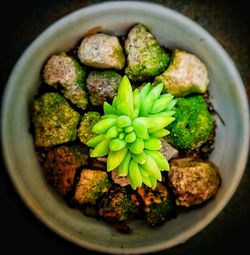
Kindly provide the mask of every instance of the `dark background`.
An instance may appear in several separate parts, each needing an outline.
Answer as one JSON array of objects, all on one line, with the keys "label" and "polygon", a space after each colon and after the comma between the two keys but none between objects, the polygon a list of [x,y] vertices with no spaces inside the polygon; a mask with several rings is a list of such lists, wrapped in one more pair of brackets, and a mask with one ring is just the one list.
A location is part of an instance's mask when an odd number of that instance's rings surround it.
[{"label": "dark background", "polygon": [[[0,90],[1,96],[9,75],[15,63],[21,54],[37,35],[58,19],[79,8],[92,4],[105,1],[64,0],[50,1],[46,0],[20,1],[8,0],[1,6],[0,27],[1,38],[0,43]],[[0,183],[0,225],[1,237],[0,242],[1,254],[12,253],[26,253],[43,254],[47,253],[66,254],[94,254],[61,238],[44,225],[33,215],[20,198],[12,184],[1,158]],[[233,59],[240,73],[250,99],[250,34],[249,9],[245,0],[229,1],[224,0],[218,1],[189,1],[167,0],[165,1],[148,1],[159,3],[165,6],[176,10],[196,21],[216,38],[222,45]],[[250,204],[250,163],[248,159],[248,164],[241,182],[235,194],[223,211],[203,230],[185,243],[175,247],[158,253],[159,254],[179,255],[188,254],[224,254],[230,250],[230,254],[239,253],[249,250]]]}]

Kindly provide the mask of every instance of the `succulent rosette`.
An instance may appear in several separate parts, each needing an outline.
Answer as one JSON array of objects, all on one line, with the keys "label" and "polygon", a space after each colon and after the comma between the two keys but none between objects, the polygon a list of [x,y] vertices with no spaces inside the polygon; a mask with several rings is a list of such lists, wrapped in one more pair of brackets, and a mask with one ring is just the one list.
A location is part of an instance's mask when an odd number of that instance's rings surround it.
[{"label": "succulent rosette", "polygon": [[87,142],[88,147],[94,147],[89,157],[98,157],[107,156],[107,171],[117,170],[119,176],[128,176],[129,182],[133,189],[141,187],[143,183],[151,188],[155,188],[158,181],[162,181],[162,176],[161,171],[165,171],[169,170],[169,165],[167,159],[158,151],[162,148],[160,138],[166,136],[170,133],[166,128],[170,123],[174,121],[174,111],[172,110],[176,102],[173,95],[168,93],[162,94],[163,84],[161,83],[155,86],[148,82],[139,92],[139,89],[132,90],[130,82],[126,74],[122,79],[120,83],[117,95],[113,99],[112,104],[105,102],[103,105],[104,114],[99,122],[94,125],[92,131],[97,135]]}]

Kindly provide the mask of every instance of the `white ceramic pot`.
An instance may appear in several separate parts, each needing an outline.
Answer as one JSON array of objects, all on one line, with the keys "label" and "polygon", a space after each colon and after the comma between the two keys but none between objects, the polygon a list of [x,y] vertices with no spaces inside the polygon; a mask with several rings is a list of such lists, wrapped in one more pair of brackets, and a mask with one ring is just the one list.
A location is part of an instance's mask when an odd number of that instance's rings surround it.
[{"label": "white ceramic pot", "polygon": [[[108,2],[81,9],[70,14],[60,20],[44,31],[25,51],[14,68],[9,78],[3,98],[2,111],[2,144],[7,167],[12,180],[20,195],[27,205],[39,219],[59,235],[72,242],[88,249],[109,253],[134,254],[158,251],[172,247],[187,240],[208,225],[226,205],[236,190],[243,174],[248,154],[249,126],[248,104],[243,84],[234,64],[227,54],[214,38],[198,25],[191,20],[176,12],[155,4],[139,2]],[[79,210],[69,208],[65,203],[47,184],[35,155],[32,136],[29,132],[30,117],[29,108],[32,98],[36,94],[40,81],[40,74],[42,66],[50,54],[67,50],[74,46],[88,30],[101,25],[102,31],[119,35],[123,35],[133,23],[143,23],[148,26],[161,44],[172,49],[179,48],[192,52],[204,61],[208,69],[210,81],[209,88],[212,103],[223,119],[226,125],[217,120],[218,127],[216,132],[215,145],[211,158],[220,169],[222,177],[222,185],[214,199],[201,208],[180,215],[176,218],[155,229],[150,228],[140,221],[136,221],[129,223],[134,231],[132,235],[125,235],[117,232],[109,226],[92,218],[85,217]]]}]

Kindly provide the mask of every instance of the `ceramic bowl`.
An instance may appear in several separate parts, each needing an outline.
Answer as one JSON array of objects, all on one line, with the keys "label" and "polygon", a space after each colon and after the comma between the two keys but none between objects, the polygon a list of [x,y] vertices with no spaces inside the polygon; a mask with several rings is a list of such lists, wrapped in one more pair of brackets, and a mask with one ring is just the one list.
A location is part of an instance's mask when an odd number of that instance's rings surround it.
[{"label": "ceramic bowl", "polygon": [[[245,167],[248,154],[249,122],[247,97],[239,74],[234,64],[226,52],[212,36],[196,23],[181,14],[158,5],[140,2],[129,2],[108,2],[87,7],[76,11],[62,18],[47,29],[33,41],[16,64],[7,82],[2,104],[2,145],[7,168],[14,185],[24,201],[34,214],[51,229],[66,239],[87,249],[103,252],[125,254],[134,254],[158,251],[172,247],[185,241],[206,227],[224,208],[236,190],[241,179]],[[119,35],[125,34],[129,27],[135,23],[142,23],[147,25],[160,43],[162,45],[172,49],[179,48],[192,52],[202,59],[207,66],[210,80],[209,91],[213,105],[224,121],[225,125],[218,119],[215,141],[215,147],[210,159],[215,162],[220,169],[222,177],[222,185],[215,198],[201,208],[184,213],[160,227],[153,229],[140,221],[136,221],[129,223],[134,231],[132,235],[125,235],[117,232],[111,227],[92,218],[85,217],[80,211],[71,208],[50,188],[45,179],[35,155],[32,137],[29,131],[30,118],[29,109],[32,98],[36,94],[41,78],[41,69],[46,59],[53,53],[67,50],[73,47],[83,36],[88,30],[100,26],[102,31]]]}]

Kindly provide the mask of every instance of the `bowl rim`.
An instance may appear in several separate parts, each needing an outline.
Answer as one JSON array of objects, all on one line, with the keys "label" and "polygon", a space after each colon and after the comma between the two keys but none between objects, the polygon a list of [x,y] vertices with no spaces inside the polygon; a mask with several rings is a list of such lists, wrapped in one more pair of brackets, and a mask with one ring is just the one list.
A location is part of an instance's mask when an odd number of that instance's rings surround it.
[{"label": "bowl rim", "polygon": [[[26,205],[40,221],[56,233],[68,240],[82,247],[95,251],[117,254],[117,253],[128,254],[138,254],[158,251],[170,248],[184,242],[188,239],[196,234],[208,225],[223,209],[232,197],[239,185],[245,169],[247,161],[249,149],[249,115],[248,100],[244,86],[239,73],[234,63],[222,46],[201,26],[181,13],[170,8],[159,4],[146,2],[132,1],[107,1],[109,2],[98,3],[83,7],[72,12],[59,19],[44,30],[35,38],[22,54],[14,66],[10,74],[3,92],[1,115],[1,142],[5,165],[12,182],[15,188]],[[175,16],[180,22],[184,22],[194,30],[199,32],[220,54],[223,61],[227,63],[229,69],[237,82],[235,84],[242,99],[243,113],[245,121],[243,129],[247,138],[242,145],[240,161],[240,165],[237,170],[237,177],[220,204],[216,206],[214,211],[209,213],[205,218],[194,227],[179,235],[173,240],[143,247],[125,248],[105,247],[87,242],[67,233],[63,230],[54,222],[48,219],[39,208],[36,207],[32,201],[33,197],[25,191],[25,187],[19,182],[14,170],[13,163],[11,159],[11,149],[8,143],[8,140],[5,135],[7,126],[5,121],[9,105],[9,99],[13,91],[15,75],[19,70],[22,65],[33,51],[41,45],[49,36],[54,31],[63,27],[67,23],[74,21],[84,15],[110,9],[124,8],[127,7],[134,9],[152,10],[172,17]]]}]

